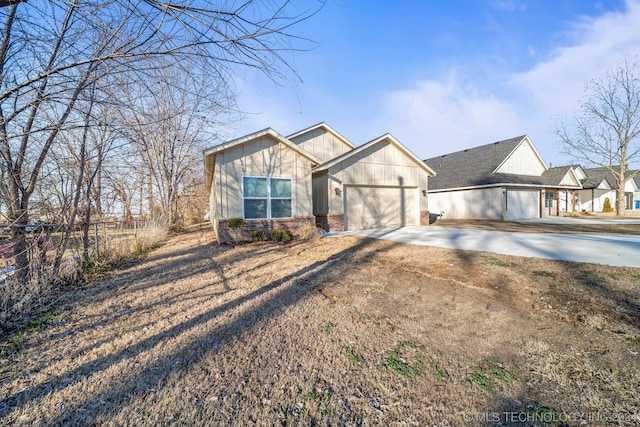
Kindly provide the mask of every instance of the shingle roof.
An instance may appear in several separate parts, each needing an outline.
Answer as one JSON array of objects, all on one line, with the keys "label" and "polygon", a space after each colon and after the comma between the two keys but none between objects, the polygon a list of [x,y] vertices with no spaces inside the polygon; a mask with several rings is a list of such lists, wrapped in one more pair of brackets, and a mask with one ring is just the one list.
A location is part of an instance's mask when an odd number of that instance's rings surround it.
[{"label": "shingle roof", "polygon": [[493,172],[521,142],[525,135],[440,156],[424,160],[426,164],[436,172],[436,176],[429,179],[429,190],[438,190],[450,188],[462,188],[491,185],[520,180],[520,176],[508,176],[504,174],[494,174]]},{"label": "shingle roof", "polygon": [[[436,173],[435,177],[430,178],[429,183],[430,190],[437,190],[510,185],[528,185],[540,187],[559,187],[561,182],[572,166],[555,167],[544,171],[541,176],[534,176],[514,174],[493,173],[498,168],[526,137],[526,135],[516,137],[424,160]],[[572,186],[562,185],[562,187],[574,188]]]},{"label": "shingle roof", "polygon": [[611,172],[604,168],[593,168],[589,169],[583,168],[584,173],[585,171],[586,178],[581,181],[582,185],[584,189],[591,189],[598,188],[602,182],[606,180],[612,188],[616,188],[615,181]]},{"label": "shingle roof", "polygon": [[[603,181],[607,181],[611,189],[617,189],[618,187],[615,177],[607,167],[596,167],[592,168],[582,168],[586,176],[581,182],[584,189],[593,189],[598,188]],[[627,180],[636,171],[634,170],[627,170],[626,174]],[[633,179],[634,179],[636,183],[640,188],[640,175],[636,175]],[[615,169],[619,167],[614,165],[613,168]]]},{"label": "shingle roof", "polygon": [[[542,177],[545,186],[560,186],[561,182],[567,174],[572,168],[572,166],[563,166],[559,167],[554,167],[550,168],[543,172]],[[563,187],[567,187],[564,184]]]}]

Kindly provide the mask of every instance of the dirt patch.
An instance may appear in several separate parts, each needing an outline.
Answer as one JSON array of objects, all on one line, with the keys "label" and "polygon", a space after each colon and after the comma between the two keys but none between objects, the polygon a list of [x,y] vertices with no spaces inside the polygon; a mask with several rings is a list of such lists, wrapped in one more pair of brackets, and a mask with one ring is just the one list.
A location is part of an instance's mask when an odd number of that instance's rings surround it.
[{"label": "dirt patch", "polygon": [[0,369],[0,424],[201,425],[523,425],[542,424],[637,425],[640,408],[640,269],[601,266],[414,246],[351,236],[285,244],[260,243],[234,247],[216,245],[208,228],[199,227],[172,239],[140,264],[116,272],[64,297],[66,302],[44,330],[26,334],[19,347],[9,352]]}]

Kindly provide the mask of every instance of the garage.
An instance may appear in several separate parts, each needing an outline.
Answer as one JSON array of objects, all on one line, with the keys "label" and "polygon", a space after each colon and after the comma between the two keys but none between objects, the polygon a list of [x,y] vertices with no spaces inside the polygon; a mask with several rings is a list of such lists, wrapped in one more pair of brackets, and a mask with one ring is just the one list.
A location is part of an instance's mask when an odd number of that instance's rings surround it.
[{"label": "garage", "polygon": [[345,230],[355,230],[381,228],[395,228],[419,224],[419,216],[418,189],[414,187],[355,186],[344,186],[344,205],[345,219],[344,224]]},{"label": "garage", "polygon": [[539,208],[540,204],[539,199],[539,192],[536,190],[507,190],[507,220],[513,220],[530,219],[539,217]]}]

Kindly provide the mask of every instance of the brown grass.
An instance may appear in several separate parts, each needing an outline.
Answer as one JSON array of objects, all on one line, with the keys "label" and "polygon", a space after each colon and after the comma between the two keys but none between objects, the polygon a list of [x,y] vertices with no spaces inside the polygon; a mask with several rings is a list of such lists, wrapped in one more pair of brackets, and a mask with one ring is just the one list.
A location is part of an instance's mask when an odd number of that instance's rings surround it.
[{"label": "brown grass", "polygon": [[[640,269],[598,266],[413,246],[353,237],[328,238],[284,244],[260,243],[232,247],[215,245],[207,228],[193,228],[153,252],[140,264],[116,272],[66,296],[64,305],[44,330],[28,333],[0,367],[0,424],[201,425],[452,425],[511,424],[505,417],[531,416],[571,417],[591,417],[590,425],[604,425],[615,416],[623,420],[622,425],[637,425],[631,417],[640,414]],[[479,385],[483,377],[490,387]]]}]

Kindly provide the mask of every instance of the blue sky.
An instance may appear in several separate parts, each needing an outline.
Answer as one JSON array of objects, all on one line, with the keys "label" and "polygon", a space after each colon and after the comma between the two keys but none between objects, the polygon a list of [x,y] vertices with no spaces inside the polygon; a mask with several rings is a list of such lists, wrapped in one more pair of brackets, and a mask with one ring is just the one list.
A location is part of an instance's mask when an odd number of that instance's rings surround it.
[{"label": "blue sky", "polygon": [[[239,94],[238,107],[248,113],[231,132],[230,137],[237,137],[268,127],[286,135],[323,121],[357,145],[389,132],[422,159],[527,133],[547,163],[565,164],[571,161],[561,155],[554,131],[556,125],[569,120],[578,109],[585,81],[601,77],[625,57],[640,55],[640,0],[596,1],[583,0],[383,1],[328,0],[321,11],[291,31],[318,43],[312,50],[296,52],[291,62],[302,81],[288,80],[277,85],[257,73],[245,72],[236,83]],[[300,1],[298,6],[303,8],[311,2]]]}]

